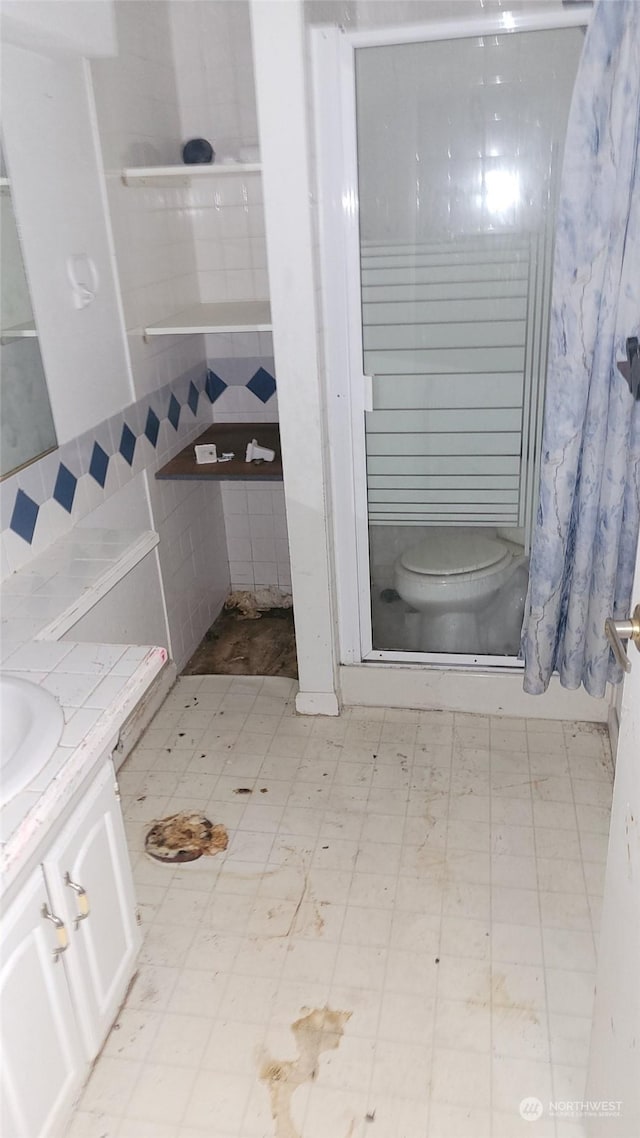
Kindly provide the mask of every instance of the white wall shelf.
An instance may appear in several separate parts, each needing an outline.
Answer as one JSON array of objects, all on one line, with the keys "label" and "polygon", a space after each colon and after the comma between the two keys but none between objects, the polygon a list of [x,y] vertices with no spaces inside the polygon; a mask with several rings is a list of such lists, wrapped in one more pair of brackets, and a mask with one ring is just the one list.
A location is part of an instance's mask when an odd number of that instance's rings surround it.
[{"label": "white wall shelf", "polygon": [[143,329],[144,340],[158,336],[199,334],[197,333],[229,333],[271,331],[272,327],[270,307],[268,300],[248,300],[202,304],[198,304]]},{"label": "white wall shelf", "polygon": [[242,163],[218,164],[211,164],[186,164],[159,166],[124,168],[121,174],[124,184],[130,186],[137,186],[159,184],[182,184],[187,183],[193,178],[214,178],[227,175],[243,175],[260,173],[262,169],[261,163]]}]

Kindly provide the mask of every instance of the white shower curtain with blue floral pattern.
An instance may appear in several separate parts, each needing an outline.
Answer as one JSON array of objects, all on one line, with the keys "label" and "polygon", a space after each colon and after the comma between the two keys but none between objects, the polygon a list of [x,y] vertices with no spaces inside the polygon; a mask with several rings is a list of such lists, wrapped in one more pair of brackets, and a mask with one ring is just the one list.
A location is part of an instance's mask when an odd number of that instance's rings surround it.
[{"label": "white shower curtain with blue floral pattern", "polygon": [[544,692],[554,669],[567,689],[583,685],[592,696],[602,697],[606,682],[621,679],[603,632],[606,617],[627,618],[640,517],[640,400],[634,400],[616,362],[626,358],[626,338],[640,335],[640,0],[598,0],[586,37],[569,116],[558,208],[538,515],[532,543],[529,588],[523,628],[524,689],[533,694]]}]

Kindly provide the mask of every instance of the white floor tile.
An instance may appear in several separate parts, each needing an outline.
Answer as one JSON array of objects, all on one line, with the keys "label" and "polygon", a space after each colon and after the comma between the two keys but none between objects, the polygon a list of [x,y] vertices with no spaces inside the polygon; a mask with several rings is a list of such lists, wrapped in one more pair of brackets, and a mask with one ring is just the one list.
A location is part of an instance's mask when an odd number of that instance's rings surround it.
[{"label": "white floor tile", "polygon": [[[581,1098],[588,1053],[596,942],[611,791],[611,767],[604,735],[587,725],[368,708],[349,709],[338,719],[305,719],[294,714],[290,680],[212,676],[181,679],[119,774],[144,936],[137,976],[67,1131],[70,1138],[270,1138],[277,1132],[263,1064],[314,1063],[315,1074],[291,1093],[290,1122],[307,1138],[515,1138],[533,1132],[518,1110],[523,1097],[538,1096],[546,1109],[535,1125],[536,1138],[582,1138],[582,1121],[548,1117],[550,1097]],[[143,854],[144,835],[152,819],[180,809],[203,810],[230,830],[228,851],[181,866],[162,865]],[[327,1051],[291,1029],[311,1011],[327,1007],[350,1017]]]}]

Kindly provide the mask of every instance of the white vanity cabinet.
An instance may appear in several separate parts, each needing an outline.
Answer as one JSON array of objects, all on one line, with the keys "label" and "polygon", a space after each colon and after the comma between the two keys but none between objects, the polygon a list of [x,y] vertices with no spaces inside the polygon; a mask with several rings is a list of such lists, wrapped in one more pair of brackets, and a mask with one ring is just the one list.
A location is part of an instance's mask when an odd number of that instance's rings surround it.
[{"label": "white vanity cabinet", "polygon": [[54,957],[53,952],[63,944],[64,929],[59,940],[54,925],[44,915],[44,909],[51,913],[50,902],[41,868],[37,868],[2,921],[2,963],[0,977],[1,1022],[2,1118],[1,1134],[9,1138],[43,1138],[59,1134],[88,1069],[88,1064],[77,1027],[63,956]]},{"label": "white vanity cabinet", "polygon": [[134,892],[113,767],[110,761],[100,771],[62,829],[50,841],[39,866],[32,873],[3,918],[0,977],[1,1021],[2,1136],[8,1138],[61,1138],[74,1101],[120,1007],[132,975],[141,939],[137,925]]},{"label": "white vanity cabinet", "polygon": [[68,930],[70,945],[67,955],[69,982],[86,1053],[91,1061],[97,1055],[125,996],[141,941],[136,915],[136,905],[124,829],[113,767],[110,761],[95,780],[86,796],[43,859],[44,872],[54,912],[62,918]]}]

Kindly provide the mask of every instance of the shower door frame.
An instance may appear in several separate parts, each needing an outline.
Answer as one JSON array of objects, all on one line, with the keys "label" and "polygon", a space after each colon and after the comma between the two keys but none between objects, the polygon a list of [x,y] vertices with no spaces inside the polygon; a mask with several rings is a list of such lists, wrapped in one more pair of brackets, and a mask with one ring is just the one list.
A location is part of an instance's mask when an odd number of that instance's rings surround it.
[{"label": "shower door frame", "polygon": [[320,26],[310,30],[316,172],[318,188],[318,225],[322,319],[325,361],[328,432],[330,443],[333,532],[336,570],[335,579],[341,663],[421,663],[430,667],[520,672],[525,662],[513,656],[437,653],[373,649],[366,450],[365,412],[373,409],[372,378],[363,374],[363,342],[361,290],[355,59],[357,49],[588,26],[592,6],[579,5],[555,12],[507,12],[457,20],[355,31],[335,26]]}]

